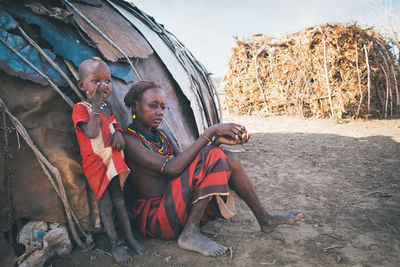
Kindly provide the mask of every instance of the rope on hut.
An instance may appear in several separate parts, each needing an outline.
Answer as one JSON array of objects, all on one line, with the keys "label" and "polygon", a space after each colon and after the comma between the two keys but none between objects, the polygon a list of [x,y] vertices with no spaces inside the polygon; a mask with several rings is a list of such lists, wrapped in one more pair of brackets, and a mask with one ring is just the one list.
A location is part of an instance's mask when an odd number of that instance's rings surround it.
[{"label": "rope on hut", "polygon": [[85,100],[83,96],[79,90],[75,85],[69,78],[59,67],[43,50],[34,40],[32,40],[20,26],[17,26],[18,29],[25,38],[32,46],[36,48],[36,49],[47,61],[67,82],[68,84],[78,96],[81,100]]},{"label": "rope on hut", "polygon": [[3,38],[0,38],[0,42],[6,46],[20,58],[33,69],[37,72],[44,78],[49,82],[49,83],[56,91],[67,103],[71,108],[74,106],[74,102],[65,95],[62,92],[51,80],[49,77],[42,72],[36,67],[27,59],[23,56],[15,49],[8,44]]},{"label": "rope on hut", "polygon": [[108,42],[122,54],[126,59],[137,76],[139,80],[142,80],[139,74],[135,68],[133,64],[126,53],[119,47],[107,36],[89,19],[77,8],[71,3],[67,0],[63,0],[63,2],[64,2],[68,5],[83,19],[94,29]]},{"label": "rope on hut", "polygon": [[[94,243],[92,238],[90,234],[86,234],[80,226],[79,229],[86,238],[85,244],[81,241],[76,230],[74,222],[72,217],[74,217],[76,225],[80,225],[76,217],[71,215],[72,211],[69,204],[64,186],[61,177],[60,171],[50,163],[44,155],[40,151],[36,146],[33,141],[30,137],[27,131],[19,120],[10,112],[5,104],[0,97],[0,104],[5,112],[9,117],[11,121],[30,148],[32,149],[42,168],[57,192],[58,192],[64,207],[68,223],[69,226],[74,239],[80,248],[87,250],[93,247]],[[57,179],[55,183],[52,175]]]}]

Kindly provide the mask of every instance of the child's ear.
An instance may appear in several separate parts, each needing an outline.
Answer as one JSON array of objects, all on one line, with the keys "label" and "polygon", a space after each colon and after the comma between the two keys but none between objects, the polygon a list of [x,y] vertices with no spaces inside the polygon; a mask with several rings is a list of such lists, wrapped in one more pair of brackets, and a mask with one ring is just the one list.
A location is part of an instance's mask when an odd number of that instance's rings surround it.
[{"label": "child's ear", "polygon": [[78,83],[78,87],[81,91],[85,91],[83,81],[82,80],[78,80],[77,85]]}]

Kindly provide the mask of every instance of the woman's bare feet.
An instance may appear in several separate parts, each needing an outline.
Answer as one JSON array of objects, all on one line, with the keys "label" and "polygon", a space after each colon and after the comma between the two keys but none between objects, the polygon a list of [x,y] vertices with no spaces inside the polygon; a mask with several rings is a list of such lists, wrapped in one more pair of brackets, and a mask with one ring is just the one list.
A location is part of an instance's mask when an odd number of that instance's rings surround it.
[{"label": "woman's bare feet", "polygon": [[129,254],[129,252],[125,250],[123,246],[121,245],[113,244],[112,247],[112,255],[116,262],[122,265],[126,265],[133,261],[133,256]]},{"label": "woman's bare feet", "polygon": [[178,239],[178,246],[184,249],[194,251],[202,254],[205,256],[217,257],[223,255],[228,249],[228,248],[217,243],[211,240],[202,234],[198,228],[194,227],[188,230],[184,230],[181,234]]},{"label": "woman's bare feet", "polygon": [[270,215],[268,219],[263,222],[260,222],[261,231],[264,232],[268,233],[273,231],[278,225],[285,224],[295,224],[295,223],[303,218],[303,214],[298,210],[292,210],[282,214],[278,214]]}]

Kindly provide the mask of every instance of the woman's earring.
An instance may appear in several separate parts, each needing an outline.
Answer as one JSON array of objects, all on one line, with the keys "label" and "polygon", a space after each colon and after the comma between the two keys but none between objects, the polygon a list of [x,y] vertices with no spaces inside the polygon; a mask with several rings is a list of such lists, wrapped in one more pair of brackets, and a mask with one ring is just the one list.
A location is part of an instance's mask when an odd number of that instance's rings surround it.
[{"label": "woman's earring", "polygon": [[136,115],[134,113],[132,116],[133,121],[135,118],[136,120]]}]

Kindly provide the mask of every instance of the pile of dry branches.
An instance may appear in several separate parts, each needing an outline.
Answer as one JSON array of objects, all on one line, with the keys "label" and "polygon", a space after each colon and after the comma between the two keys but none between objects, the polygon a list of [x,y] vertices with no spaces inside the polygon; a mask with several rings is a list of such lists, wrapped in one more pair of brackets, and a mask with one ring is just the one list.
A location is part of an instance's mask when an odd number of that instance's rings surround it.
[{"label": "pile of dry branches", "polygon": [[395,115],[400,113],[399,85],[400,79],[400,60],[394,51],[393,46],[372,28],[364,29],[354,24],[329,24],[308,28],[300,32],[277,38],[256,35],[251,38],[237,41],[237,47],[233,48],[233,54],[229,63],[230,70],[224,78],[225,82],[225,103],[228,111],[236,114],[293,115],[301,115],[305,117],[330,118],[369,117],[386,117]]}]

